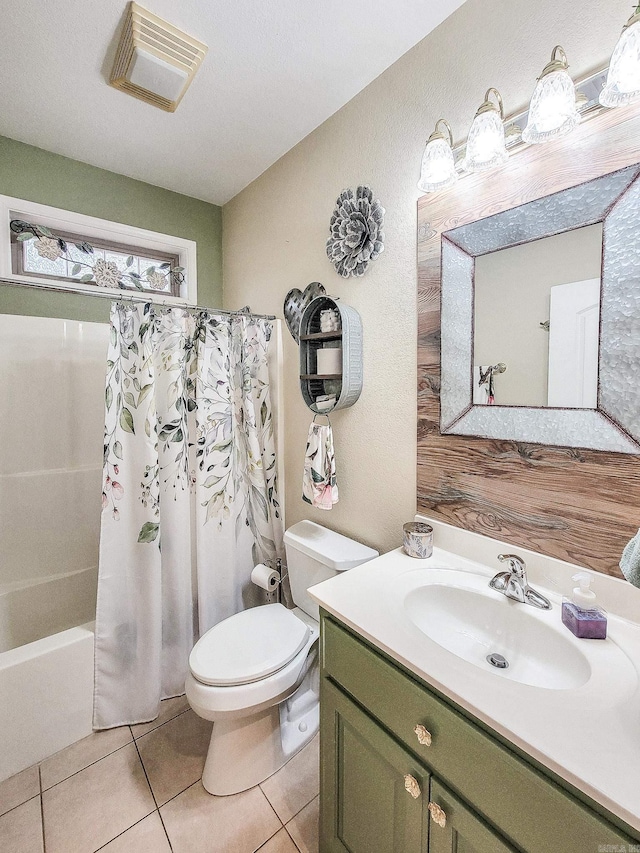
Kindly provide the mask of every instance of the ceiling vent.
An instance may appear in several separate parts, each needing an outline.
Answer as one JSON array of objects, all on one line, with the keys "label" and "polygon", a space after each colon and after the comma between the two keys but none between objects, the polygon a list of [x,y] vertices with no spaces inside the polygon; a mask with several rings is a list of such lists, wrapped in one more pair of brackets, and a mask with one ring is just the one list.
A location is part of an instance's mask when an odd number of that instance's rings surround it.
[{"label": "ceiling vent", "polygon": [[111,85],[166,111],[175,111],[207,52],[207,46],[181,31],[144,9],[135,2],[131,2],[128,9],[110,80]]}]

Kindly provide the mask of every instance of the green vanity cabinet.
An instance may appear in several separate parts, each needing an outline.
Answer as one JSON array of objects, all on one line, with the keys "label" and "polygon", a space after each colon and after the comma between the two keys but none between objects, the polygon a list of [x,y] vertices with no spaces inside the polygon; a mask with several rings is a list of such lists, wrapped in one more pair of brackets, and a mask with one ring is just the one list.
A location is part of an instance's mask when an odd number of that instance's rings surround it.
[{"label": "green vanity cabinet", "polygon": [[[392,850],[407,853],[420,853],[427,849],[428,819],[426,805],[429,789],[429,772],[366,714],[329,682],[322,686],[324,706],[327,710],[327,727],[331,727],[331,742],[336,746],[326,753],[324,771],[335,780],[335,794],[326,804],[329,823],[335,830],[321,849],[331,853],[385,853]],[[405,789],[405,775],[415,782],[414,796]]]},{"label": "green vanity cabinet", "polygon": [[[428,853],[513,853],[514,849],[485,824],[391,736],[327,680],[323,685],[323,731],[332,748],[323,754],[323,777],[334,780],[331,796],[323,804],[323,829],[321,850],[325,853]],[[429,817],[434,806],[442,810],[444,827]]]},{"label": "green vanity cabinet", "polygon": [[633,849],[640,836],[611,815],[611,820],[570,791],[418,679],[324,612],[321,633],[321,804],[320,853],[506,853],[513,850],[528,853],[595,853],[600,849]]},{"label": "green vanity cabinet", "polygon": [[430,832],[428,849],[429,853],[514,853],[515,848],[502,839],[496,831],[482,820],[469,806],[457,797],[435,778],[431,779],[430,802],[438,805],[445,817],[443,826],[432,820],[430,826]]}]

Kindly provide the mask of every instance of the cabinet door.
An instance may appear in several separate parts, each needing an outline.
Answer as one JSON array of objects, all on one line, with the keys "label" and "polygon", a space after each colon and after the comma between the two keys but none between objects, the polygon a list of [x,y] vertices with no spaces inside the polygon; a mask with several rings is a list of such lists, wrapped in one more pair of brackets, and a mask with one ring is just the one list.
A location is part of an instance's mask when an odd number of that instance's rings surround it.
[{"label": "cabinet door", "polygon": [[431,817],[429,835],[429,853],[513,853],[514,848],[502,839],[494,830],[436,779],[432,777],[429,810]]},{"label": "cabinet door", "polygon": [[321,853],[427,853],[429,774],[396,741],[328,681],[323,679],[321,690]]}]

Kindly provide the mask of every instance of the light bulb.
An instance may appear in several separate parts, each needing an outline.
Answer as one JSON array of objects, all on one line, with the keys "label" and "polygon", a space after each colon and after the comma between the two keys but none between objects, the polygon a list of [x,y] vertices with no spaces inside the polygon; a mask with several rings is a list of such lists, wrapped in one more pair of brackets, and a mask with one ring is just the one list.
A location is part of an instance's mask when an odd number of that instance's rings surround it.
[{"label": "light bulb", "polygon": [[616,107],[630,103],[640,98],[640,6],[626,24],[613,52],[605,86],[600,94],[599,101],[605,107]]},{"label": "light bulb", "polygon": [[[422,159],[420,178],[417,187],[424,192],[432,192],[450,187],[458,180],[452,148],[453,140],[451,129],[448,123],[443,119],[439,119],[434,131],[428,139]],[[438,128],[439,124],[444,124],[447,130],[448,138]]]},{"label": "light bulb", "polygon": [[[539,143],[566,135],[576,127],[580,118],[576,105],[575,86],[567,70],[568,66],[566,55],[561,47],[557,46],[553,51],[551,61],[543,70],[534,90],[529,109],[528,123],[522,135],[523,142],[532,143]],[[561,58],[555,58],[559,51]]]},{"label": "light bulb", "polygon": [[[467,142],[464,166],[467,171],[478,172],[486,170],[502,164],[508,159],[508,153],[506,149],[503,120],[504,116],[502,99],[497,89],[489,89],[485,96],[485,100],[478,110],[471,126]],[[492,92],[496,95],[498,105],[491,102],[488,98]]]}]

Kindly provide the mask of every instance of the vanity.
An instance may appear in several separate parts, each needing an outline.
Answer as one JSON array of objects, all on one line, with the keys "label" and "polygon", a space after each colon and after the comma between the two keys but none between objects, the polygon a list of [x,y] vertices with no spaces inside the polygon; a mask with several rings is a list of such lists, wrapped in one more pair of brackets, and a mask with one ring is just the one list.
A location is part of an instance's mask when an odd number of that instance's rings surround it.
[{"label": "vanity", "polygon": [[[561,625],[561,598],[557,591],[542,587],[553,607],[546,612],[510,600],[487,585],[500,566],[491,567],[437,548],[429,560],[414,560],[399,549],[311,589],[321,608],[321,853],[446,853],[500,853],[508,851],[579,853],[640,850],[640,626],[610,613],[607,641],[578,640]],[[485,659],[494,650],[511,662],[507,669],[496,668]]]},{"label": "vanity", "polygon": [[[602,112],[557,143],[524,146],[498,167],[443,186],[418,200],[417,508],[436,528],[434,556],[421,561],[396,550],[310,590],[321,609],[321,853],[502,853],[629,853],[640,848],[640,591],[619,580],[618,557],[640,523],[640,251],[640,167],[637,150],[640,114],[630,107]],[[609,616],[605,640],[578,640],[561,623],[561,600],[575,585],[570,578],[582,565],[593,569],[593,587]],[[488,584],[500,570],[498,555],[509,551],[526,559],[531,585],[552,607],[546,611],[510,599]]]}]

